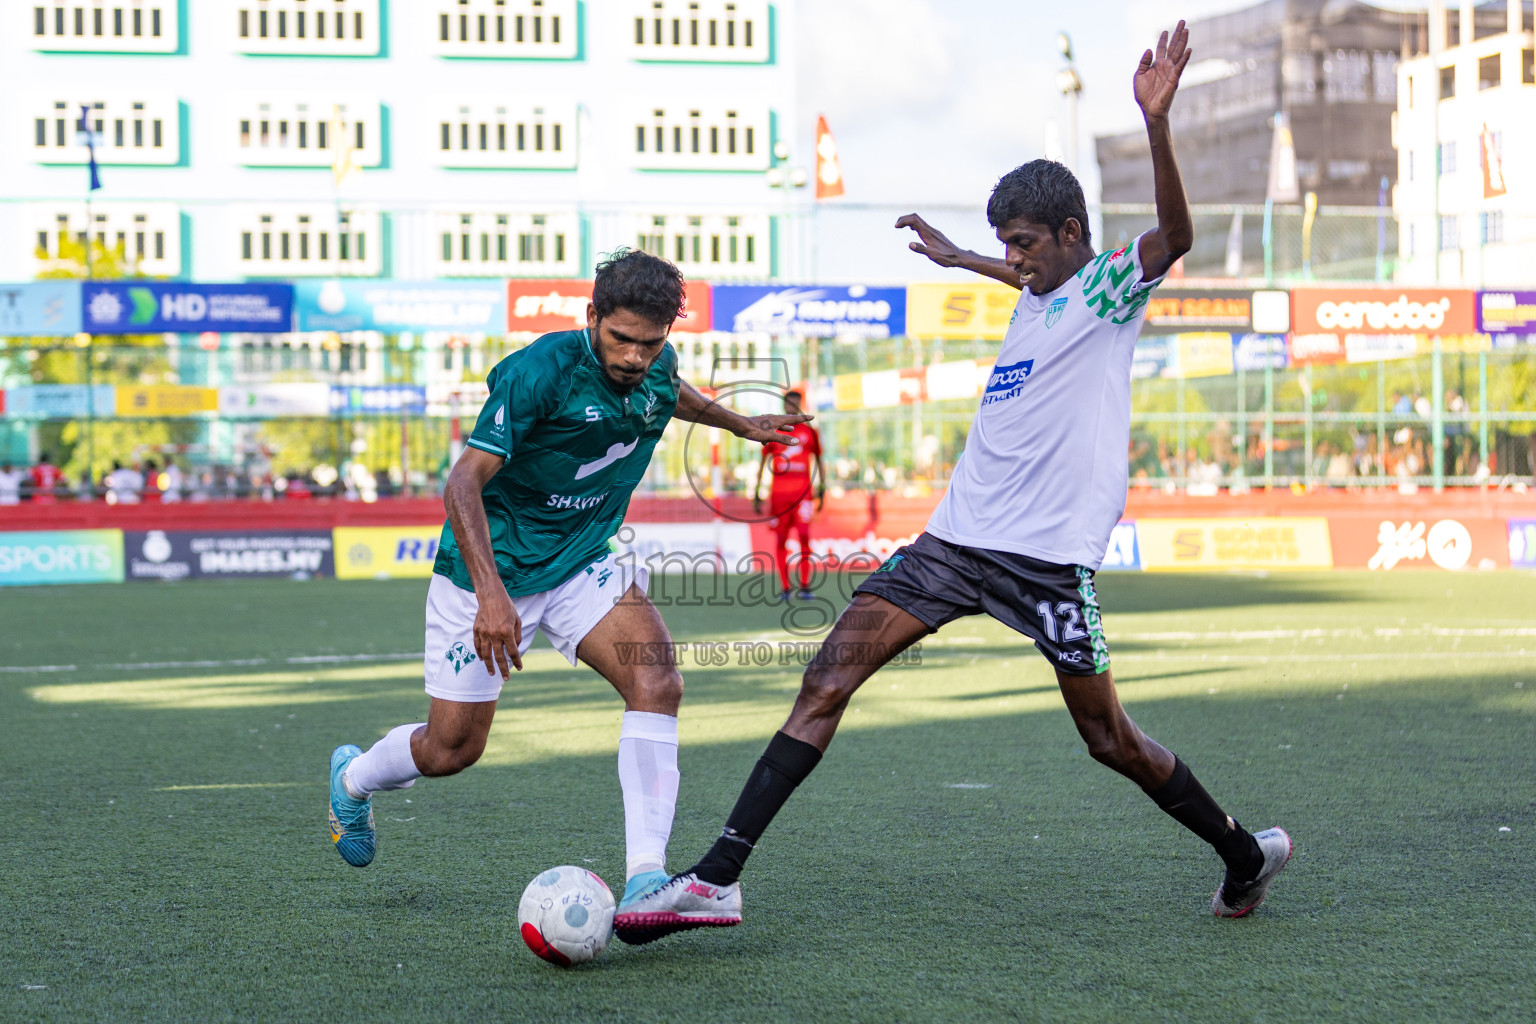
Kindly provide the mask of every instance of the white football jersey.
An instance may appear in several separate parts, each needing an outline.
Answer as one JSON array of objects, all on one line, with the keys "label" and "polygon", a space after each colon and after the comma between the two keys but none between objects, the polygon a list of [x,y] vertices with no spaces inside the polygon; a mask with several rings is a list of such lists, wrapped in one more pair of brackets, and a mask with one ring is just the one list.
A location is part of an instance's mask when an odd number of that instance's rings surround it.
[{"label": "white football jersey", "polygon": [[1022,554],[1052,563],[1099,568],[1125,505],[1128,482],[1131,362],[1148,300],[1162,278],[1144,282],[1138,239],[1125,248],[1097,256],[1060,288],[1041,296],[1023,290],[947,490],[926,527],[929,533],[955,544]]}]

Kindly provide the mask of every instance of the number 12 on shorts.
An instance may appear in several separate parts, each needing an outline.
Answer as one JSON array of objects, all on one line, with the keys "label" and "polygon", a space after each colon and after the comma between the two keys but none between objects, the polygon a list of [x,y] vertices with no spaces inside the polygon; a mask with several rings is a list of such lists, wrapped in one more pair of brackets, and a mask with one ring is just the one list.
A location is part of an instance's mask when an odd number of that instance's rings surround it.
[{"label": "number 12 on shorts", "polygon": [[[1074,602],[1061,602],[1056,605],[1053,613],[1050,601],[1041,601],[1037,606],[1037,612],[1041,617],[1047,638],[1054,643],[1070,643],[1088,637],[1088,632],[1081,626],[1081,610]],[[1059,632],[1057,618],[1060,617]]]}]

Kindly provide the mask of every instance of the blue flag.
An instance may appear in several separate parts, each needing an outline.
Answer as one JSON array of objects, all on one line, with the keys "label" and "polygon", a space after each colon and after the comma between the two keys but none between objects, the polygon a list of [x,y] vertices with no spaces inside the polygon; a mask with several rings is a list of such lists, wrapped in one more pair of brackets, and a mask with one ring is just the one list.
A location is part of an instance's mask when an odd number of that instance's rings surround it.
[{"label": "blue flag", "polygon": [[90,128],[89,117],[91,107],[82,104],[81,113],[77,126],[78,131],[84,135],[85,142],[88,148],[88,160],[90,179],[89,190],[93,191],[101,189],[98,167],[94,151],[94,134]]}]

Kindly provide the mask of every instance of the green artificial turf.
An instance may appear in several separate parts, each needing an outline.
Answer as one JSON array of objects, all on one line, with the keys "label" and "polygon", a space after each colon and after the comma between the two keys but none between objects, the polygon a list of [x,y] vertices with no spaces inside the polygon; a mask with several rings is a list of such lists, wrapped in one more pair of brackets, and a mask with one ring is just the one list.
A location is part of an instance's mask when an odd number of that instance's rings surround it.
[{"label": "green artificial turf", "polygon": [[[1142,728],[1183,756],[1218,801],[1251,829],[1283,824],[1296,839],[1296,857],[1251,919],[1213,920],[1207,906],[1221,870],[1211,851],[1084,752],[1040,656],[992,620],[962,619],[923,644],[920,663],[879,672],[857,697],[827,758],[764,837],[744,877],[746,923],[734,930],[680,935],[640,949],[616,944],[591,966],[563,972],[534,959],[516,934],[516,901],[527,880],[549,865],[582,863],[622,886],[623,814],[613,762],[621,707],[603,681],[542,649],[507,688],[484,761],[463,775],[377,798],[380,857],[365,871],[346,867],[326,840],[326,758],[338,742],[369,743],[425,712],[419,662],[425,582],[200,582],[0,591],[0,798],[0,1021],[1063,1021],[1529,1020],[1536,1016],[1536,843],[1536,580],[1528,574],[1342,573],[1277,577],[1101,575],[1101,600],[1123,701]],[[681,799],[672,848],[673,867],[687,867],[716,835],[748,770],[787,711],[799,680],[794,666],[699,666],[685,653]],[[772,607],[664,607],[678,641],[787,641]]]}]

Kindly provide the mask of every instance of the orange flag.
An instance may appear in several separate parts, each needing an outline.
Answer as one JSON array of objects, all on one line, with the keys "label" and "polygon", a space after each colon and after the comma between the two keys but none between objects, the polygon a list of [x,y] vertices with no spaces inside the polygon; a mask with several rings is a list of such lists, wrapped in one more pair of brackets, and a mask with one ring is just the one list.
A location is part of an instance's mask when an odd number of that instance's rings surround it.
[{"label": "orange flag", "polygon": [[816,145],[816,200],[822,200],[844,195],[844,187],[837,147],[824,116],[819,116],[817,124]]}]

